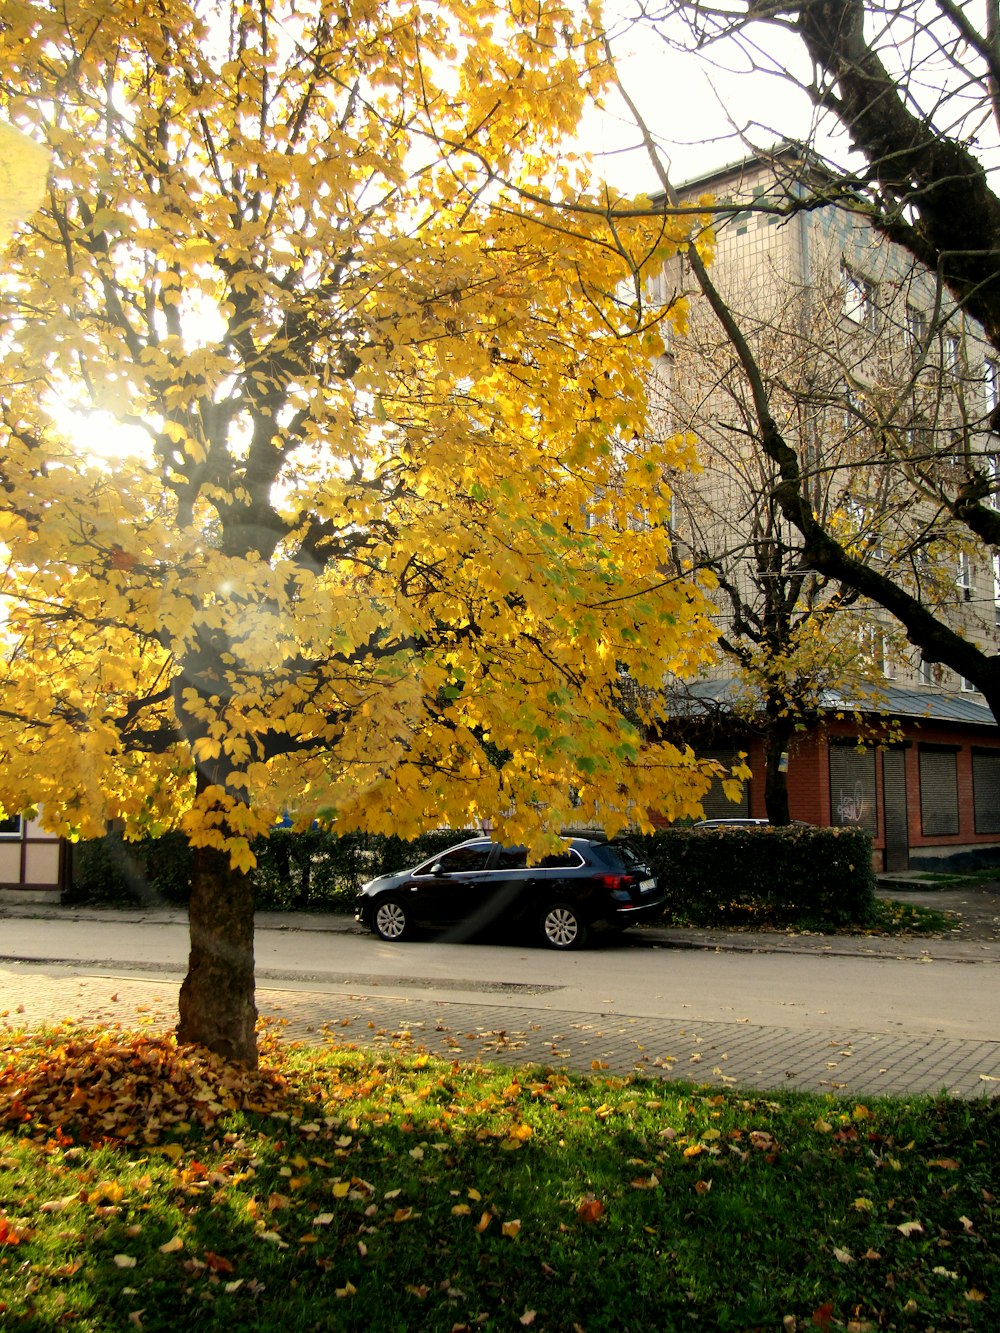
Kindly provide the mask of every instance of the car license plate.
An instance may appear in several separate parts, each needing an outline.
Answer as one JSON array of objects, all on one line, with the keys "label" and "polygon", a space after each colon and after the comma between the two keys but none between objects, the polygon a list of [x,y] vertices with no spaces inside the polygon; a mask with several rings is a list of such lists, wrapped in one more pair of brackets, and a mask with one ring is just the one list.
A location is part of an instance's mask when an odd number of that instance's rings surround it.
[{"label": "car license plate", "polygon": [[652,878],[644,880],[640,884],[640,893],[647,893],[651,891],[655,888],[656,881]]}]

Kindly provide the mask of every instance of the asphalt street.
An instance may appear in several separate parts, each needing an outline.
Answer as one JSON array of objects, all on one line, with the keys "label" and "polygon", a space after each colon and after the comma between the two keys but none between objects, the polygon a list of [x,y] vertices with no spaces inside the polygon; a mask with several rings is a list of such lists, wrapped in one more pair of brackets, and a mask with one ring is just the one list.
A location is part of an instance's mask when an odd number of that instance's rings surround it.
[{"label": "asphalt street", "polygon": [[[632,947],[554,956],[541,950],[497,949],[472,945],[378,946],[345,918],[261,914],[258,920],[258,1004],[262,1025],[281,1039],[433,1052],[449,1058],[552,1067],[625,1076],[681,1078],[704,1084],[770,1091],[791,1087],[859,1097],[947,1092],[958,1096],[995,1096],[1000,1089],[1000,1025],[997,987],[1000,941],[986,937],[911,940],[666,930],[643,931]],[[168,1030],[173,1025],[186,948],[182,915],[175,911],[39,910],[0,908],[0,1035],[22,1027],[64,1021]],[[317,968],[316,956],[339,960],[340,967]],[[638,980],[644,976],[665,978],[644,990]]]}]

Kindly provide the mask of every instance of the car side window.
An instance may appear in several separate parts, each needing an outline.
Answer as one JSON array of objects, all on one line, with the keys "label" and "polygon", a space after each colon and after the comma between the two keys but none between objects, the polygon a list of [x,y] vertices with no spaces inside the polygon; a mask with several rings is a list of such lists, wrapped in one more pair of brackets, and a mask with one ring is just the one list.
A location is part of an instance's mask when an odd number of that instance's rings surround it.
[{"label": "car side window", "polygon": [[[443,854],[434,864],[440,866],[440,874],[465,873],[484,870],[490,855],[491,847],[480,847],[457,848]],[[422,873],[431,873],[429,867]]]},{"label": "car side window", "polygon": [[523,869],[527,863],[527,852],[525,848],[504,848],[499,849],[493,868],[501,870]]},{"label": "car side window", "polygon": [[543,868],[570,868],[577,867],[583,864],[581,856],[572,848],[567,850],[545,856],[538,864]]}]

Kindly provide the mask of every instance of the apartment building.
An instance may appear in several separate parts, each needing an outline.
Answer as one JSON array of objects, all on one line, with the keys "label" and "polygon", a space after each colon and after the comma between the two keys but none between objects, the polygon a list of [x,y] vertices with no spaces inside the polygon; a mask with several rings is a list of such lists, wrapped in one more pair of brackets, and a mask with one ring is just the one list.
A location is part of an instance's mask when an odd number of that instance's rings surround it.
[{"label": "apartment building", "polygon": [[[672,683],[673,709],[698,738],[699,748],[724,758],[745,749],[755,773],[739,810],[713,792],[708,813],[763,815],[767,763],[786,771],[790,815],[812,823],[863,824],[874,834],[880,868],[1000,857],[1000,728],[972,683],[920,657],[888,614],[807,569],[797,532],[786,523],[771,496],[776,470],[753,444],[755,416],[749,385],[720,326],[683,267],[676,264],[651,284],[652,300],[691,299],[687,332],[672,338],[654,376],[660,427],[694,435],[701,470],[673,478],[675,547],[680,562],[709,568],[718,582],[719,659],[701,680]],[[688,182],[680,193],[687,203],[707,198],[732,210],[714,214],[713,279],[740,323],[764,375],[772,416],[799,456],[812,508],[856,557],[885,571],[986,652],[1000,651],[1000,556],[949,517],[946,502],[964,482],[982,488],[986,502],[1000,507],[999,437],[1000,365],[975,325],[953,310],[947,293],[904,252],[879,237],[860,215],[840,206],[795,209],[803,194],[801,150],[787,145]]]}]

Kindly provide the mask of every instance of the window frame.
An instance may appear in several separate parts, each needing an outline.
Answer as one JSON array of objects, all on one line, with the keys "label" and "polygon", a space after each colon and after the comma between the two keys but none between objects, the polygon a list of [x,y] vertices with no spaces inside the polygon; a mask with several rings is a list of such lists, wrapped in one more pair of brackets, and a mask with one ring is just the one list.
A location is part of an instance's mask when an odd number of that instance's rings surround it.
[{"label": "window frame", "polygon": [[841,264],[842,310],[844,317],[857,327],[876,334],[878,327],[878,284],[855,269],[845,261]]}]

